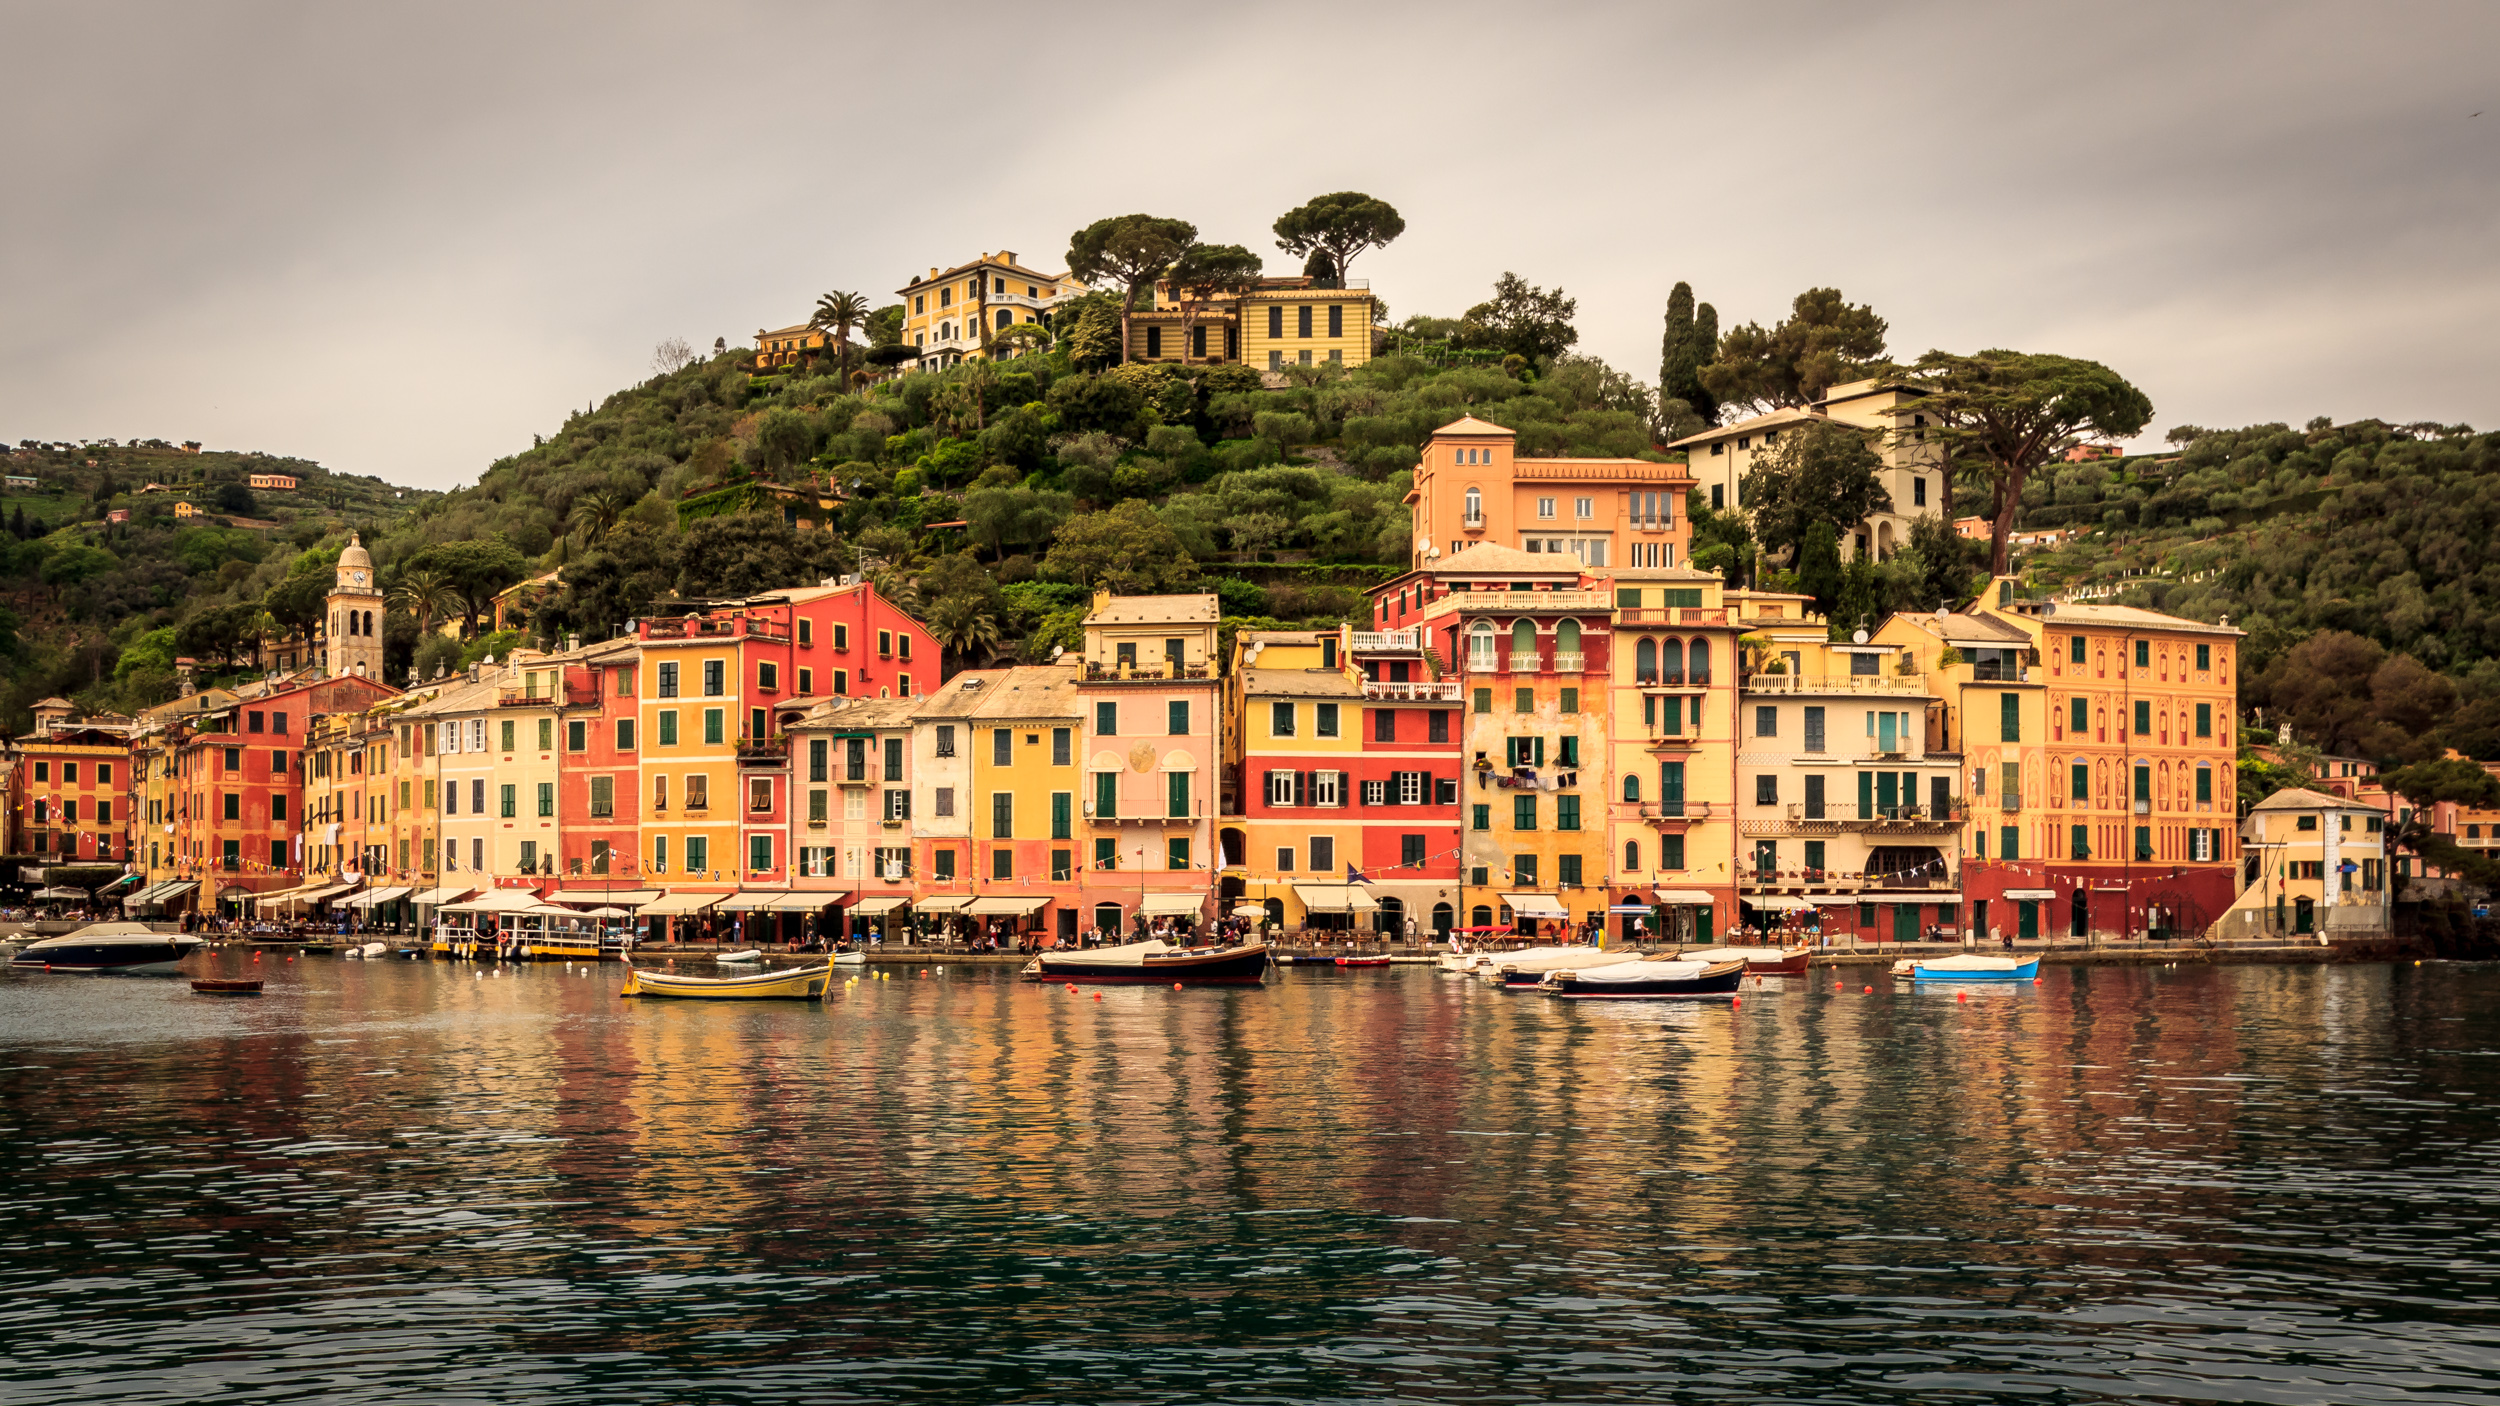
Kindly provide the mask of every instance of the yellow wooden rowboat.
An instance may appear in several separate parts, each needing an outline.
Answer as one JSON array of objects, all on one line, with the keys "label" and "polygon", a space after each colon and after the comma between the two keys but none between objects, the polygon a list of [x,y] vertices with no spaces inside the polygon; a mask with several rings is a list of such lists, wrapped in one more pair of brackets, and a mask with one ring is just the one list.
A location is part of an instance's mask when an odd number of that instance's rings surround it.
[{"label": "yellow wooden rowboat", "polygon": [[715,1000],[768,1000],[773,999],[822,1000],[832,977],[830,964],[726,978],[707,978],[666,974],[630,966],[620,995]]}]

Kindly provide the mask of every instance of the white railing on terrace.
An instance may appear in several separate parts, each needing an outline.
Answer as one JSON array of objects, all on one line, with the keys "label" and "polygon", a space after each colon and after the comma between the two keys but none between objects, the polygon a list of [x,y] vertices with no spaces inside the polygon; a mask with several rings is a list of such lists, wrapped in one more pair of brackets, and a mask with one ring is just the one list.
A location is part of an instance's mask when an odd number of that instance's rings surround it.
[{"label": "white railing on terrace", "polygon": [[1420,631],[1410,629],[1385,631],[1350,631],[1350,648],[1355,652],[1378,651],[1416,651],[1421,649]]},{"label": "white railing on terrace", "polygon": [[1376,701],[1455,702],[1463,696],[1460,683],[1455,679],[1414,682],[1367,681],[1362,685],[1364,698]]},{"label": "white railing on terrace", "polygon": [[1558,673],[1575,673],[1584,671],[1586,664],[1586,657],[1584,652],[1557,652],[1554,657],[1554,670]]},{"label": "white railing on terrace", "polygon": [[1820,675],[1754,673],[1745,678],[1743,688],[1748,693],[1822,693],[1847,692],[1922,693],[1926,691],[1919,676],[1830,674]]},{"label": "white railing on terrace", "polygon": [[1540,657],[1535,651],[1519,652],[1514,651],[1508,655],[1509,671],[1534,673],[1540,669]]}]

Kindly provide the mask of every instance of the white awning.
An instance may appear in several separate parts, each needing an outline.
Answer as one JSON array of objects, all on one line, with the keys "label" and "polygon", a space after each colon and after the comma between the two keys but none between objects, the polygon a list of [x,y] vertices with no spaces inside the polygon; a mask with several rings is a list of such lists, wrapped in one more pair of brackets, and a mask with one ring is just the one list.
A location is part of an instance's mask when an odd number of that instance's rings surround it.
[{"label": "white awning", "polygon": [[728,913],[763,911],[781,891],[753,890],[742,890],[722,900],[717,911]]},{"label": "white awning", "polygon": [[1378,911],[1378,903],[1366,890],[1350,885],[1296,884],[1291,887],[1308,911],[1329,913]]},{"label": "white awning", "polygon": [[548,895],[547,901],[560,904],[603,907],[634,908],[651,903],[663,896],[661,890],[624,890],[608,892],[592,889],[575,889]]},{"label": "white awning", "polygon": [[542,902],[533,892],[517,890],[492,890],[475,898],[443,906],[441,911],[448,913],[514,913],[528,911],[542,906]]},{"label": "white awning", "polygon": [[883,896],[864,899],[853,905],[847,911],[852,916],[882,916],[907,906],[913,901],[907,897],[897,896]]},{"label": "white awning", "polygon": [[1957,905],[1964,901],[1962,894],[1954,892],[1916,891],[1883,892],[1879,891],[1865,891],[1856,896],[1856,901],[1873,903]]},{"label": "white awning", "polygon": [[1148,893],[1138,908],[1139,913],[1150,916],[1197,915],[1203,911],[1204,899],[1202,895],[1160,893]]},{"label": "white awning", "polygon": [[336,884],[332,885],[310,886],[274,894],[257,895],[256,902],[263,907],[298,907],[328,900],[351,892],[356,886],[352,884]]},{"label": "white awning", "polygon": [[122,902],[127,907],[160,906],[198,887],[197,882],[181,880],[171,880],[155,883],[123,898]]},{"label": "white awning", "polygon": [[464,898],[477,891],[473,886],[451,885],[424,890],[414,895],[411,901],[418,906],[437,906]]},{"label": "white awning", "polygon": [[939,896],[915,900],[914,906],[921,914],[962,912],[976,900],[969,896]]},{"label": "white awning", "polygon": [[1541,893],[1508,894],[1504,900],[1515,915],[1535,919],[1568,919],[1570,914],[1555,895]]},{"label": "white awning", "polygon": [[1036,913],[1050,901],[1047,897],[983,897],[973,899],[964,911],[973,916],[1022,916]]},{"label": "white awning", "polygon": [[1660,904],[1671,905],[1708,905],[1714,902],[1712,895],[1705,891],[1688,889],[1662,889],[1655,891],[1655,897]]},{"label": "white awning", "polygon": [[[1784,912],[1806,910],[1816,905],[1803,898],[1781,895],[1757,895],[1744,897],[1742,901],[1747,905],[1759,910]],[[1838,902],[1855,902],[1855,898],[1840,898]]]},{"label": "white awning", "polygon": [[771,895],[761,910],[776,913],[803,913],[820,912],[846,896],[842,893],[821,891],[790,891]]},{"label": "white awning", "polygon": [[691,915],[708,909],[730,895],[714,893],[670,892],[640,908],[638,917]]},{"label": "white awning", "polygon": [[34,899],[49,901],[84,900],[90,897],[88,891],[82,889],[61,887],[49,887],[35,892]]},{"label": "white awning", "polygon": [[1242,903],[1235,906],[1231,911],[1234,916],[1241,917],[1265,917],[1267,910],[1263,905],[1255,903]]},{"label": "white awning", "polygon": [[411,887],[402,886],[371,890],[344,900],[340,906],[360,910],[369,910],[379,905],[396,901],[413,892]]},{"label": "white awning", "polygon": [[241,900],[257,903],[269,903],[292,898],[313,886],[305,885],[286,889],[269,891],[260,893],[246,893],[238,896]]},{"label": "white awning", "polygon": [[2025,901],[2046,901],[2055,899],[2057,895],[2053,889],[2008,889],[2003,891],[2003,897],[2010,900]]}]

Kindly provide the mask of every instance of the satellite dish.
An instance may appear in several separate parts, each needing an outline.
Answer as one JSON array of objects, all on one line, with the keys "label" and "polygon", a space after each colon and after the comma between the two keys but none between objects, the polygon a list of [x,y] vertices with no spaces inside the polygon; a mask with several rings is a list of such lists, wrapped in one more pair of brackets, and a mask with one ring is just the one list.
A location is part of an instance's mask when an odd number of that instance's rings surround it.
[{"label": "satellite dish", "polygon": [[1934,612],[1935,618],[1940,620],[1949,619],[1952,613],[1949,608],[1939,607]]},{"label": "satellite dish", "polygon": [[1862,645],[1867,643],[1869,638],[1869,632],[1861,627],[1854,631],[1852,637],[1854,643]]},{"label": "satellite dish", "polygon": [[1054,645],[1052,649],[1050,657],[1055,660],[1061,657],[1064,652],[1064,646],[1058,646]]}]

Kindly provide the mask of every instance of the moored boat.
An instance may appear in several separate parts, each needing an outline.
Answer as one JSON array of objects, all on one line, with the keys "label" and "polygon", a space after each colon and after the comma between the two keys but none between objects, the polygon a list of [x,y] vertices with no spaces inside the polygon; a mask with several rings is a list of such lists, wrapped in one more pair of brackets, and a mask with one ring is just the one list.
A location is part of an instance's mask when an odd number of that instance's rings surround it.
[{"label": "moored boat", "polygon": [[1271,955],[1268,944],[1256,941],[1233,947],[1179,948],[1158,940],[1094,949],[1048,949],[1038,955],[1020,971],[1026,979],[1091,983],[1160,983],[1250,985],[1261,984]]},{"label": "moored boat", "polygon": [[830,964],[722,978],[691,977],[630,966],[620,995],[717,1000],[822,999],[832,976]]},{"label": "moored boat", "polygon": [[749,964],[760,964],[765,954],[759,949],[746,949],[715,954],[713,960],[718,964],[726,965]]},{"label": "moored boat", "polygon": [[1701,997],[1736,994],[1749,964],[1739,957],[1714,960],[1692,959],[1621,962],[1593,968],[1560,968],[1547,972],[1537,989],[1563,997],[1627,999]]},{"label": "moored boat", "polygon": [[67,934],[41,939],[21,947],[10,963],[14,969],[73,973],[166,974],[174,972],[185,955],[202,945],[202,938],[181,934],[160,934],[139,922],[113,921],[89,925]]},{"label": "moored boat", "polygon": [[1314,955],[1288,958],[1280,956],[1277,960],[1282,964],[1328,971],[1359,969],[1388,968],[1392,963],[1392,958],[1387,952],[1373,954]]},{"label": "moored boat", "polygon": [[199,994],[230,996],[257,995],[262,994],[264,982],[258,979],[224,978],[195,978],[190,984],[192,990]]},{"label": "moored boat", "polygon": [[1806,974],[1813,948],[1805,943],[1789,947],[1748,947],[1732,946],[1683,949],[1675,954],[1676,958],[1712,961],[1741,958],[1747,962],[1747,974],[1753,976],[1802,976]]},{"label": "moored boat", "polygon": [[1565,968],[1587,970],[1642,960],[1644,954],[1634,949],[1602,949],[1580,946],[1530,950],[1497,958],[1492,966],[1482,972],[1483,981],[1507,990],[1530,990],[1537,989],[1546,973]]},{"label": "moored boat", "polygon": [[864,949],[853,949],[836,953],[832,958],[833,964],[839,966],[864,966],[868,958]]},{"label": "moored boat", "polygon": [[1909,975],[1915,980],[1926,981],[1983,982],[2029,982],[2037,977],[2039,959],[2035,956],[2027,959],[1967,953],[1931,960],[1912,959]]}]

